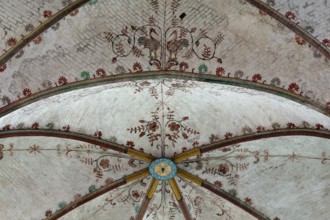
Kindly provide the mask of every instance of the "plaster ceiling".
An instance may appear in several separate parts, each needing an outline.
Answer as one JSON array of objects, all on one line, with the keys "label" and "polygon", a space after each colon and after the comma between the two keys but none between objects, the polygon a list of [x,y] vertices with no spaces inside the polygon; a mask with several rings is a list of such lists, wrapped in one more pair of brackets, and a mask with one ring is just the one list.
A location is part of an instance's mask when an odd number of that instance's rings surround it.
[{"label": "plaster ceiling", "polygon": [[[223,0],[161,0],[117,1],[113,0],[85,1],[1,1],[0,48],[4,52],[0,58],[0,174],[0,215],[5,219],[109,219],[194,219],[327,219],[329,203],[330,105],[329,22],[328,3],[315,1],[307,3],[295,1]],[[178,172],[174,178],[165,182],[154,180],[147,169],[151,161],[164,157],[169,158],[177,164]]]}]

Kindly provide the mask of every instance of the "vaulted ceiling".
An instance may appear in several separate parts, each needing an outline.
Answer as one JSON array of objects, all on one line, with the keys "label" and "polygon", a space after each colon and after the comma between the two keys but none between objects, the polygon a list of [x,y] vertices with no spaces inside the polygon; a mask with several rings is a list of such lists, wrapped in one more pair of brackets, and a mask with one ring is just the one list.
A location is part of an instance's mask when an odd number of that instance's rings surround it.
[{"label": "vaulted ceiling", "polygon": [[[0,0],[0,129],[0,219],[260,219],[328,219],[330,199],[330,61],[330,5],[329,1],[258,0],[76,0]],[[175,163],[170,169],[177,170],[174,177],[164,181],[157,179],[149,165],[159,158],[167,158]]]}]

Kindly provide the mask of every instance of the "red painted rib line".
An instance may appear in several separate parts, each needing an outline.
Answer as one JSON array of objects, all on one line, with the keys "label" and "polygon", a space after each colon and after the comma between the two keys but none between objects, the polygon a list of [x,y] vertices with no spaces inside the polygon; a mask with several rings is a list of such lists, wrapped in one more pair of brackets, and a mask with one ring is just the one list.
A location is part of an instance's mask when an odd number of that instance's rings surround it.
[{"label": "red painted rib line", "polygon": [[110,149],[119,152],[123,153],[127,153],[127,147],[114,143],[94,137],[78,133],[52,130],[36,129],[35,130],[31,129],[28,129],[24,130],[18,130],[0,131],[0,139],[3,138],[19,137],[30,136],[35,136],[52,137],[68,139],[86,142],[88,143],[97,145],[103,148]]},{"label": "red painted rib line", "polygon": [[0,118],[18,109],[48,97],[75,90],[118,82],[122,82],[134,80],[157,79],[161,77],[169,78],[186,79],[228,85],[236,86],[269,93],[291,100],[310,107],[323,114],[330,116],[330,111],[322,104],[306,98],[302,96],[281,88],[261,83],[258,83],[247,80],[225,77],[220,77],[208,74],[199,74],[188,72],[166,71],[152,71],[148,72],[142,72],[122,74],[87,80],[83,80],[78,82],[73,82],[66,85],[51,88],[31,95],[20,99],[0,108]]},{"label": "red painted rib line", "polygon": [[247,2],[261,10],[287,27],[305,40],[311,45],[315,48],[321,53],[328,59],[330,59],[330,51],[318,40],[312,35],[295,23],[288,19],[283,15],[281,13],[270,7],[266,4],[260,0],[246,0]]},{"label": "red painted rib line", "polygon": [[49,220],[54,220],[59,218],[73,210],[82,205],[106,193],[121,186],[126,184],[126,182],[125,178],[121,178],[123,179],[120,179],[93,192],[88,194],[73,202],[69,204],[63,208],[51,215],[51,216],[45,219]]},{"label": "red painted rib line", "polygon": [[137,220],[141,220],[143,219],[148,207],[151,200],[152,199],[149,199],[146,195],[145,198],[143,201],[142,206],[141,206],[138,214],[136,218],[134,219]]},{"label": "red painted rib line", "polygon": [[201,153],[203,153],[222,148],[230,145],[256,140],[267,138],[286,136],[307,136],[318,137],[328,139],[330,139],[330,131],[326,130],[306,129],[302,129],[296,128],[298,129],[282,129],[278,130],[266,131],[258,133],[249,134],[228,139],[215,142],[211,144],[202,146],[200,148]]},{"label": "red painted rib line", "polygon": [[178,200],[178,203],[186,220],[193,220],[191,216],[187,206],[182,196],[181,200]]},{"label": "red painted rib line", "polygon": [[258,219],[259,220],[270,220],[270,218],[266,216],[262,213],[252,207],[239,199],[238,198],[223,190],[204,180],[202,184],[202,187],[225,199],[230,202],[247,212]]},{"label": "red painted rib line", "polygon": [[0,66],[4,65],[8,60],[16,54],[24,47],[28,44],[35,38],[45,31],[60,20],[69,14],[85,4],[91,0],[77,0],[63,9],[62,9],[39,26],[27,35],[22,38],[18,43],[11,48],[5,53],[0,56]]}]

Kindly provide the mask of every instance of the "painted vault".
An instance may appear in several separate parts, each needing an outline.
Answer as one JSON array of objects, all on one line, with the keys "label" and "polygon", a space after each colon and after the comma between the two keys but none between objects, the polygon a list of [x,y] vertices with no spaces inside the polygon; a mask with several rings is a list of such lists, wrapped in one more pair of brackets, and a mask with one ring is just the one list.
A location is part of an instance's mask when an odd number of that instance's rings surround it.
[{"label": "painted vault", "polygon": [[330,40],[329,35],[330,3],[326,1],[264,0],[67,0],[16,0],[8,1],[0,0],[0,215],[3,220],[20,219],[126,219],[131,220],[192,219],[268,219],[272,220],[295,219],[328,219],[330,203]]}]

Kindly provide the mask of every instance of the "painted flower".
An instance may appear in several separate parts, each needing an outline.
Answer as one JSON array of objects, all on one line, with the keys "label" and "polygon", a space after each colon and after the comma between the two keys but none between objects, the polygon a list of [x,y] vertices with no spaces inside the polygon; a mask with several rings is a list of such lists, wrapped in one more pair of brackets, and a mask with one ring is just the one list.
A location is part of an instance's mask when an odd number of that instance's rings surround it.
[{"label": "painted flower", "polygon": [[296,35],[295,40],[298,45],[305,45],[307,43],[303,38],[298,35]]},{"label": "painted flower", "polygon": [[140,197],[140,195],[138,191],[137,190],[133,190],[132,193],[132,197],[136,199],[137,201]]},{"label": "painted flower", "polygon": [[32,41],[37,45],[38,43],[39,45],[42,40],[42,38],[43,37],[39,36],[37,37]]},{"label": "painted flower", "polygon": [[44,18],[48,18],[52,16],[52,11],[50,10],[45,10],[43,13]]},{"label": "painted flower", "polygon": [[215,186],[220,188],[221,186],[222,188],[222,182],[220,181],[215,181],[214,184]]},{"label": "painted flower", "polygon": [[156,122],[150,122],[148,125],[148,130],[153,131],[151,132],[155,132],[159,127],[158,123]]},{"label": "painted flower", "polygon": [[296,92],[294,91],[298,92],[299,90],[299,86],[295,83],[291,83],[288,88],[289,91],[292,92]]},{"label": "painted flower", "polygon": [[51,210],[47,210],[45,213],[45,217],[50,217],[52,215],[52,211]]},{"label": "painted flower", "polygon": [[246,197],[244,201],[249,205],[252,205],[252,199],[248,197]]},{"label": "painted flower", "polygon": [[140,63],[136,62],[133,64],[133,70],[136,72],[142,72],[143,71],[142,66]]},{"label": "painted flower", "polygon": [[10,130],[11,126],[11,124],[5,124],[7,125],[3,126],[2,130]]},{"label": "painted flower", "polygon": [[78,8],[77,10],[74,11],[70,13],[70,17],[71,15],[72,17],[77,15],[79,12]]},{"label": "painted flower", "polygon": [[180,125],[179,124],[175,122],[171,122],[168,126],[169,127],[171,131],[178,131],[180,127]]},{"label": "painted flower", "polygon": [[133,141],[127,141],[126,146],[129,147],[133,148],[135,145]]},{"label": "painted flower", "polygon": [[262,78],[261,74],[257,73],[253,75],[252,80],[253,82],[257,82],[261,80],[262,80]]},{"label": "painted flower", "polygon": [[326,46],[326,47],[330,47],[330,39],[324,39],[322,42],[322,44]]},{"label": "painted flower", "polygon": [[186,133],[182,133],[182,137],[185,139],[188,139],[188,135]]},{"label": "painted flower", "polygon": [[233,136],[234,135],[230,132],[227,132],[225,135],[226,140],[227,139]]},{"label": "painted flower", "polygon": [[324,126],[323,125],[318,123],[318,124],[315,125],[317,130],[325,129],[324,128]]},{"label": "painted flower", "polygon": [[221,76],[225,73],[225,69],[222,67],[218,67],[216,70],[216,74],[217,76]]},{"label": "painted flower", "polygon": [[36,122],[32,124],[31,128],[34,129],[39,129],[39,124],[40,123]]},{"label": "painted flower", "polygon": [[67,79],[63,76],[62,76],[58,79],[58,83],[61,85],[65,85],[69,83],[68,82]]},{"label": "painted flower", "polygon": [[208,70],[208,68],[205,64],[201,64],[198,68],[200,74],[206,74]]},{"label": "painted flower", "polygon": [[91,185],[89,188],[89,192],[91,193],[95,191],[96,191],[96,186],[95,185]]},{"label": "painted flower", "polygon": [[7,66],[8,65],[4,64],[0,66],[0,72],[4,72],[6,70]]},{"label": "painted flower", "polygon": [[290,122],[288,123],[287,124],[287,128],[291,129],[296,127],[296,125],[294,123]]},{"label": "painted flower", "polygon": [[219,168],[219,172],[224,175],[228,173],[227,172],[229,171],[229,168],[227,164],[220,164]]},{"label": "painted flower", "polygon": [[261,126],[258,126],[257,128],[257,132],[265,131],[265,127]]},{"label": "painted flower", "polygon": [[30,96],[32,93],[30,89],[26,88],[23,90],[23,95],[26,96]]},{"label": "painted flower", "polygon": [[106,169],[110,167],[110,161],[107,159],[102,159],[99,164],[103,169]]},{"label": "painted flower", "polygon": [[293,20],[297,17],[296,16],[293,12],[289,11],[285,13],[285,17],[291,20]]},{"label": "painted flower", "polygon": [[181,62],[179,65],[179,71],[183,71],[182,72],[186,71],[189,67],[188,63],[185,62]]},{"label": "painted flower", "polygon": [[259,10],[259,14],[265,16],[263,15],[267,15],[267,13],[261,10]]},{"label": "painted flower", "polygon": [[14,46],[17,42],[18,41],[14,38],[12,37],[8,39],[7,42],[8,46]]},{"label": "painted flower", "polygon": [[198,207],[201,206],[204,201],[204,199],[200,196],[196,196],[196,198],[194,200],[194,205]]},{"label": "painted flower", "polygon": [[102,77],[106,76],[106,71],[102,68],[98,68],[96,71],[96,75]]}]

